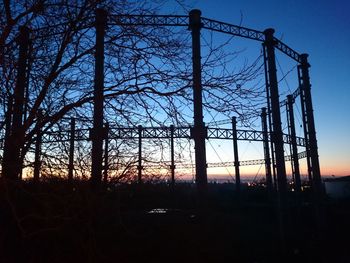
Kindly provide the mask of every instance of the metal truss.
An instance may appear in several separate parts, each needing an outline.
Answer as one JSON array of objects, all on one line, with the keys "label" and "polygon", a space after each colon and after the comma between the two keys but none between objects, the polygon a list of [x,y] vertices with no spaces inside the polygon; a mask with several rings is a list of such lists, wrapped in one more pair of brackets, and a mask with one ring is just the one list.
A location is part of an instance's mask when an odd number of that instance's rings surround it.
[{"label": "metal truss", "polygon": [[264,33],[260,31],[239,26],[213,20],[212,19],[202,18],[201,20],[203,24],[202,23],[203,28],[209,29],[210,30],[224,33],[241,37],[260,41],[264,41],[265,39]]},{"label": "metal truss", "polygon": [[[232,129],[218,128],[208,128],[208,134],[207,138],[214,139],[233,139],[233,133]],[[237,139],[239,140],[254,141],[263,141],[263,132],[261,131],[240,130],[237,130]]]},{"label": "metal truss", "polygon": [[[265,164],[265,160],[263,159],[257,159],[255,160],[249,160],[239,161],[239,166],[246,166],[261,165]],[[234,162],[218,162],[214,163],[208,163],[208,168],[226,167],[234,167]]]},{"label": "metal truss", "polygon": [[[261,165],[265,164],[265,159],[257,159],[255,160],[248,160],[240,161],[239,164],[241,166],[248,166]],[[208,163],[207,166],[208,168],[223,167],[232,167],[234,166],[234,162],[216,162],[212,163]],[[298,159],[301,159],[306,158],[306,151],[305,151],[298,153]],[[285,156],[285,161],[290,161],[292,160],[292,156],[288,155],[289,156]],[[193,167],[188,165],[184,167],[187,168]],[[179,167],[183,168],[183,166],[181,164]]]},{"label": "metal truss", "polygon": [[[44,143],[59,143],[66,142],[70,141],[70,131],[68,130],[64,130],[60,131],[48,131],[44,132],[42,136],[43,136],[42,141]],[[89,132],[90,134],[90,129],[78,129],[76,130],[75,131],[75,136],[74,141],[87,141],[90,139]]]},{"label": "metal truss", "polygon": [[112,25],[117,25],[130,26],[134,25],[153,26],[188,26],[188,16],[178,15],[111,15],[110,18],[109,24]]},{"label": "metal truss", "polygon": [[[141,127],[141,139],[171,139],[171,131],[170,127],[164,127]],[[109,131],[108,139],[135,139],[139,138],[139,127],[115,128],[111,127]],[[67,130],[65,131],[51,131],[43,133],[43,143],[51,143],[66,142],[70,140],[69,135],[71,133]],[[233,133],[232,129],[222,128],[207,128],[207,139],[220,139],[233,140]],[[237,130],[237,139],[243,141],[263,141],[263,131],[243,130]],[[191,131],[192,127],[174,127],[173,138],[180,139],[192,139]],[[90,133],[89,129],[79,129],[75,131],[75,141],[87,141],[90,139],[89,134]],[[300,146],[305,147],[306,143],[304,138],[296,137],[297,145]],[[283,138],[284,143],[291,144],[291,137],[284,133]],[[269,141],[272,134],[268,134]]]},{"label": "metal truss", "polygon": [[[233,138],[233,133],[232,129],[218,128],[208,128],[207,131],[208,131],[207,138],[210,139],[228,139],[232,140]],[[237,138],[238,140],[249,141],[263,141],[263,132],[261,131],[241,130],[237,130]],[[306,143],[305,144],[305,139],[300,137],[296,137],[298,147],[299,146],[305,147]],[[284,133],[283,138],[284,143],[290,144],[291,143],[291,139],[289,135],[285,134]],[[269,132],[268,137],[270,141],[270,139],[271,135]]]},{"label": "metal truss", "polygon": [[223,120],[208,122],[207,125],[210,126],[216,126],[228,124],[233,122],[232,121],[231,119],[225,119],[227,120]]},{"label": "metal truss", "polygon": [[[294,103],[294,101],[300,94],[300,87],[299,87],[290,95],[292,95],[293,101]],[[282,101],[280,101],[280,107],[286,106],[287,104],[287,99],[286,99]]]},{"label": "metal truss", "polygon": [[300,63],[301,61],[300,54],[298,53],[294,50],[279,40],[275,38],[276,43],[275,46],[275,47],[283,53],[285,54],[296,61]]},{"label": "metal truss", "polygon": [[[143,166],[144,169],[169,169],[170,165],[170,162],[165,162],[158,164],[149,163],[149,164],[145,163]],[[250,166],[261,165],[265,164],[265,159],[257,159],[255,160],[248,160],[240,161],[239,164],[241,166]],[[234,162],[210,162],[212,163],[207,163],[207,168],[228,167],[232,167],[234,166]],[[195,164],[187,163],[180,163],[176,165],[177,170],[178,169],[190,169],[195,167]],[[306,151],[298,153],[298,159],[301,159],[306,158]],[[285,161],[290,161],[292,160],[292,156],[288,155],[289,156],[285,156]]]},{"label": "metal truss", "polygon": [[[307,157],[307,152],[305,151],[298,153],[298,159],[302,159]],[[285,157],[285,161],[292,161],[292,155],[289,155]]]},{"label": "metal truss", "polygon": [[[307,147],[306,146],[306,140],[304,138],[300,137],[296,137],[296,142],[297,146]],[[292,143],[291,138],[291,136],[287,134],[283,134],[283,139],[284,143],[289,144],[291,144]]]},{"label": "metal truss", "polygon": [[[178,15],[111,15],[109,21],[109,25],[134,26],[132,25],[139,26],[189,26],[189,20],[188,16]],[[201,20],[203,28],[218,32],[250,39],[262,42],[266,41],[264,33],[260,31],[226,23],[202,17]],[[276,38],[274,38],[275,42],[275,47],[283,53],[298,62],[301,62],[300,58],[300,54]]]},{"label": "metal truss", "polygon": [[[158,164],[152,163],[146,163],[142,165],[143,170],[152,169],[169,169],[171,164],[170,162],[163,162]],[[248,160],[240,161],[239,164],[241,166],[250,166],[261,165],[265,164],[265,159],[257,159],[255,160]],[[234,166],[234,162],[210,162],[212,163],[207,163],[207,168],[229,167],[233,167]],[[177,169],[191,169],[195,167],[195,164],[189,163],[178,163],[176,166]],[[59,164],[50,164],[49,167],[55,169],[66,169],[65,165]],[[303,151],[303,152],[298,153],[298,159],[302,159],[307,157],[306,152],[307,151]],[[290,156],[285,156],[285,161],[290,161],[292,160],[292,156],[288,155]],[[108,170],[115,170],[111,165]],[[133,165],[130,167],[137,167],[137,165]]]}]

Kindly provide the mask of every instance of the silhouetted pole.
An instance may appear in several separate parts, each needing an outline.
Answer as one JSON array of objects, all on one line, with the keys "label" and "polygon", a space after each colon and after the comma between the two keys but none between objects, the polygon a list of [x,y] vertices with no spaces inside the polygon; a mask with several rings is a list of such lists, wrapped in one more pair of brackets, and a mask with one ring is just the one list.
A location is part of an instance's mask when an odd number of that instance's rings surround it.
[{"label": "silhouetted pole", "polygon": [[267,57],[268,67],[268,73],[270,93],[270,97],[272,118],[272,124],[273,130],[271,133],[271,139],[274,145],[274,155],[276,163],[276,167],[278,186],[278,190],[283,198],[287,191],[287,185],[285,164],[284,153],[283,136],[281,124],[281,118],[279,100],[279,95],[277,77],[275,58],[275,54],[274,47],[276,42],[275,42],[273,34],[274,34],[274,29],[267,29],[264,31],[265,37],[265,45]]},{"label": "silhouetted pole", "polygon": [[234,159],[235,174],[236,188],[237,193],[240,193],[241,187],[240,173],[239,162],[238,150],[237,135],[237,129],[236,125],[237,125],[236,117],[232,117],[232,123],[233,141]]},{"label": "silhouetted pole", "polygon": [[171,125],[170,128],[170,138],[171,156],[171,163],[170,167],[171,173],[171,186],[174,187],[175,183],[175,169],[174,152],[174,125]]},{"label": "silhouetted pole", "polygon": [[[270,86],[268,74],[267,63],[266,47],[264,43],[263,42],[263,46],[264,66],[264,73],[266,85],[266,89],[267,107],[268,125],[270,132],[272,131],[273,130],[272,125],[271,111],[270,94]],[[272,140],[270,140],[271,158],[272,169],[273,181],[273,187],[276,191],[277,189],[277,183],[276,170],[274,152],[274,144]],[[271,136],[271,132],[270,134],[270,138]]]},{"label": "silhouetted pole", "polygon": [[143,129],[141,125],[139,125],[138,128],[138,167],[137,165],[138,173],[138,183],[141,184],[142,182],[142,168],[143,170],[142,163],[142,129]]},{"label": "silhouetted pole", "polygon": [[108,180],[108,170],[109,166],[108,161],[108,157],[109,139],[108,135],[109,131],[109,123],[106,123],[105,126],[105,138],[104,155],[104,165],[103,182],[106,184]]},{"label": "silhouetted pole", "polygon": [[27,118],[28,109],[29,105],[29,97],[30,89],[29,91],[30,78],[30,74],[33,62],[33,56],[32,58],[33,50],[33,43],[29,38],[28,48],[28,52],[26,76],[25,91],[24,103],[23,118],[23,123],[26,122]]},{"label": "silhouetted pole", "polygon": [[41,125],[42,121],[42,110],[39,110],[37,114],[37,122],[38,127],[35,144],[35,152],[34,171],[34,178],[33,178],[35,183],[39,182],[41,165],[41,153],[42,135],[42,129]]},{"label": "silhouetted pole", "polygon": [[71,183],[73,180],[74,159],[75,138],[75,118],[72,117],[71,119],[70,126],[70,137],[69,154],[68,173],[68,181]]},{"label": "silhouetted pole", "polygon": [[262,108],[261,117],[262,124],[263,140],[264,155],[265,163],[266,182],[267,186],[268,193],[271,194],[273,191],[273,186],[271,168],[271,164],[269,146],[268,134],[267,123],[267,117],[266,108]]},{"label": "silhouetted pole", "polygon": [[103,108],[104,72],[104,40],[107,15],[106,11],[97,8],[96,13],[96,39],[95,62],[95,73],[94,94],[94,98],[93,127],[91,136],[92,142],[92,161],[91,180],[91,184],[92,188],[96,189],[100,186],[102,177],[103,147]]},{"label": "silhouetted pole", "polygon": [[304,99],[304,117],[305,115],[304,124],[306,133],[305,134],[305,138],[308,143],[307,146],[308,151],[307,151],[309,163],[309,170],[312,181],[313,197],[315,218],[314,222],[316,223],[316,237],[318,240],[318,242],[324,242],[324,232],[326,224],[326,220],[325,213],[324,209],[322,205],[323,193],[323,188],[321,178],[320,170],[315,126],[314,121],[313,108],[311,94],[311,87],[309,75],[309,71],[308,54],[300,54],[301,61],[300,65],[302,85],[300,86],[301,90],[301,95]]},{"label": "silhouetted pole", "polygon": [[308,136],[308,129],[306,112],[305,105],[305,97],[304,92],[302,86],[302,82],[301,75],[300,70],[301,72],[301,67],[299,64],[298,69],[298,76],[300,92],[301,111],[302,117],[303,126],[305,142],[306,154],[307,169],[308,177],[309,184],[312,185],[312,178],[311,165],[310,150]]},{"label": "silhouetted pole", "polygon": [[20,33],[18,39],[19,47],[19,51],[18,66],[16,84],[14,89],[13,102],[12,121],[11,130],[10,134],[6,143],[5,151],[3,155],[3,163],[2,172],[4,177],[15,180],[19,179],[19,175],[22,168],[21,165],[21,150],[24,140],[24,129],[23,125],[24,107],[24,97],[25,93],[27,64],[28,59],[29,37],[29,29],[26,27],[20,27]]},{"label": "silhouetted pole", "polygon": [[300,173],[299,164],[298,151],[296,139],[295,121],[294,116],[293,106],[294,100],[292,95],[288,95],[287,98],[287,104],[288,112],[287,110],[289,124],[289,128],[291,141],[292,154],[291,152],[292,162],[292,169],[294,174],[295,184],[295,188],[296,192],[300,192],[301,190],[301,184]]},{"label": "silhouetted pole", "polygon": [[200,35],[200,31],[202,26],[201,19],[201,11],[196,9],[190,11],[189,16],[189,28],[192,33],[192,50],[193,72],[193,87],[194,119],[193,136],[195,144],[195,152],[196,174],[196,181],[197,187],[201,190],[205,190],[207,186],[206,153],[205,143],[206,135],[206,128],[203,119],[202,94],[201,71],[201,54]]},{"label": "silhouetted pole", "polygon": [[300,88],[301,88],[301,95],[305,98],[306,122],[304,125],[307,126],[307,133],[305,137],[308,140],[311,165],[312,180],[313,186],[318,193],[321,193],[323,190],[321,178],[319,161],[318,150],[316,135],[315,125],[314,121],[313,108],[311,94],[311,87],[309,75],[309,68],[310,66],[308,62],[308,54],[301,54],[300,59],[301,57],[301,63],[300,63],[302,84]]},{"label": "silhouetted pole", "polygon": [[13,101],[13,97],[10,93],[8,96],[7,106],[7,110],[5,116],[5,132],[4,139],[3,154],[2,167],[2,171],[3,175],[4,175],[9,166],[9,158],[10,151],[9,149],[11,145],[11,138],[10,138],[12,127],[12,119]]}]

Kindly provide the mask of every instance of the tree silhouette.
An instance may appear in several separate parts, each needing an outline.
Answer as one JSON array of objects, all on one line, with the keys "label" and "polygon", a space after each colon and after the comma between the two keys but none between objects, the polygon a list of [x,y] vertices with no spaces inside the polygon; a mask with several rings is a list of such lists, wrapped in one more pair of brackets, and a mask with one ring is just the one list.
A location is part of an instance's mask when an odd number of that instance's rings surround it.
[{"label": "tree silhouette", "polygon": [[[19,141],[20,155],[16,164],[16,173],[9,176],[17,178],[22,168],[33,163],[30,153],[40,129],[44,133],[54,129],[62,129],[69,126],[70,116],[84,121],[83,127],[91,125],[88,121],[92,115],[95,39],[94,19],[96,7],[108,10],[108,22],[105,40],[105,81],[104,86],[105,120],[118,126],[155,125],[187,125],[191,124],[192,82],[192,65],[189,35],[184,28],[129,26],[119,26],[111,25],[117,14],[157,14],[164,3],[157,1],[139,1],[135,2],[111,0],[95,1],[4,1],[4,5],[0,9],[1,32],[0,37],[0,53],[1,117],[5,120],[8,136],[13,136],[10,131],[13,124],[12,114],[14,92],[17,80],[19,48],[17,39],[20,28],[27,27],[29,31],[28,61],[26,67],[24,113],[21,137]],[[229,69],[228,65],[241,53],[236,51],[225,51],[225,46],[229,44],[229,40],[217,46],[210,41],[204,45],[207,51],[202,59],[203,93],[204,108],[230,117],[234,112],[247,121],[261,100],[262,89],[254,85],[247,85],[262,72],[259,58],[251,64],[246,63],[239,69]],[[68,154],[67,145],[51,145],[42,150],[46,163],[64,163],[60,157]],[[83,171],[89,164],[89,147],[85,147],[79,156]],[[5,155],[8,150],[5,145],[2,167],[5,175],[6,161]],[[134,158],[124,159],[120,162],[129,167]],[[126,170],[121,175],[129,174],[130,170]],[[38,117],[38,111],[42,111],[42,117]],[[117,153],[122,157],[122,148]],[[121,147],[116,144],[111,148]]]}]

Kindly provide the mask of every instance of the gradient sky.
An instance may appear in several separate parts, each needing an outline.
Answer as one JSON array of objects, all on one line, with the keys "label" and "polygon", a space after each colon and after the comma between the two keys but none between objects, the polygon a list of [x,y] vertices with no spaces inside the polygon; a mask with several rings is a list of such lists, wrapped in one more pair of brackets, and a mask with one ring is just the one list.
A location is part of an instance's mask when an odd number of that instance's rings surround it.
[{"label": "gradient sky", "polygon": [[[350,18],[349,14],[350,8],[350,1],[335,0],[331,1],[319,0],[306,0],[285,1],[269,0],[265,1],[241,0],[202,0],[190,1],[185,3],[203,11],[201,16],[233,24],[239,24],[242,13],[243,17],[242,26],[263,31],[265,29],[271,27],[275,29],[275,37],[282,38],[284,42],[300,53],[309,53],[310,71],[315,119],[322,175],[350,175],[350,53]],[[187,12],[182,8],[182,13]]]}]

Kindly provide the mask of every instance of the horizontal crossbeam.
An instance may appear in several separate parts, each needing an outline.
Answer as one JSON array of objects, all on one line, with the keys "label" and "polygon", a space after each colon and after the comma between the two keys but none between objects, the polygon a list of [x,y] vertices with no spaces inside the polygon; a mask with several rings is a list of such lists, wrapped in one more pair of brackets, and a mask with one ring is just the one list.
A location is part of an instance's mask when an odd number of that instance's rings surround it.
[{"label": "horizontal crossbeam", "polygon": [[[164,127],[141,127],[141,139],[171,139],[171,131],[170,127]],[[139,136],[139,127],[116,128],[110,127],[108,138],[111,139],[137,139]],[[51,131],[43,134],[43,143],[50,143],[69,141],[70,130],[65,131]],[[207,128],[207,139],[222,139],[233,140],[233,133],[232,129],[222,128]],[[243,141],[263,141],[263,131],[243,130],[237,130],[237,139]],[[192,127],[174,127],[173,138],[180,139],[192,139],[191,131]],[[89,140],[89,129],[76,129],[75,138],[76,141]],[[297,145],[300,146],[305,147],[305,139],[300,137],[296,137]],[[291,137],[285,133],[283,136],[284,143],[291,144]],[[268,138],[270,139],[270,134],[268,134]]]},{"label": "horizontal crossbeam", "polygon": [[285,54],[296,61],[300,63],[301,63],[301,61],[300,54],[285,44],[279,40],[275,38],[275,47],[283,53]]},{"label": "horizontal crossbeam", "polygon": [[[265,159],[257,159],[255,160],[248,160],[240,161],[239,164],[241,166],[248,166],[261,165],[265,164]],[[219,167],[232,167],[234,166],[234,162],[218,162],[214,163],[208,163],[208,167],[210,168]],[[306,158],[306,151],[298,153],[298,159]],[[285,156],[285,161],[290,161],[292,160],[292,156],[290,154],[289,156]]]},{"label": "horizontal crossbeam", "polygon": [[232,35],[241,37],[260,41],[264,41],[265,37],[263,32],[248,28],[230,24],[210,19],[204,18],[202,18],[203,28]]},{"label": "horizontal crossbeam", "polygon": [[112,15],[109,20],[109,24],[112,25],[135,26],[135,25],[150,26],[188,26],[188,16],[176,15]]},{"label": "horizontal crossbeam", "polygon": [[[178,15],[128,15],[111,15],[108,23],[111,25],[134,26],[189,26],[189,21],[188,16]],[[265,40],[265,36],[263,32],[257,30],[235,25],[230,24],[202,17],[201,19],[203,28],[210,30],[227,34],[241,37],[263,42]],[[283,53],[298,62],[301,62],[299,53],[298,53],[287,45],[275,38],[275,47]]]},{"label": "horizontal crossbeam", "polygon": [[[144,163],[142,167],[144,170],[147,169],[166,169],[166,170],[170,168],[170,162],[163,162],[161,163]],[[258,159],[254,160],[248,160],[240,161],[239,164],[241,166],[248,166],[261,165],[265,164],[265,160],[263,159]],[[212,162],[207,164],[208,169],[209,168],[228,167],[232,167],[234,166],[234,162]],[[189,163],[180,163],[176,165],[177,170],[178,169],[191,169],[195,167],[195,164]],[[50,164],[49,167],[55,169],[59,169],[63,170],[67,167],[61,164]],[[306,158],[306,151],[298,153],[298,159],[301,159]],[[290,156],[285,156],[285,161],[290,161],[292,160],[292,156],[288,155]],[[111,165],[108,170],[115,170]],[[128,167],[137,167],[137,165],[131,165]]]}]

